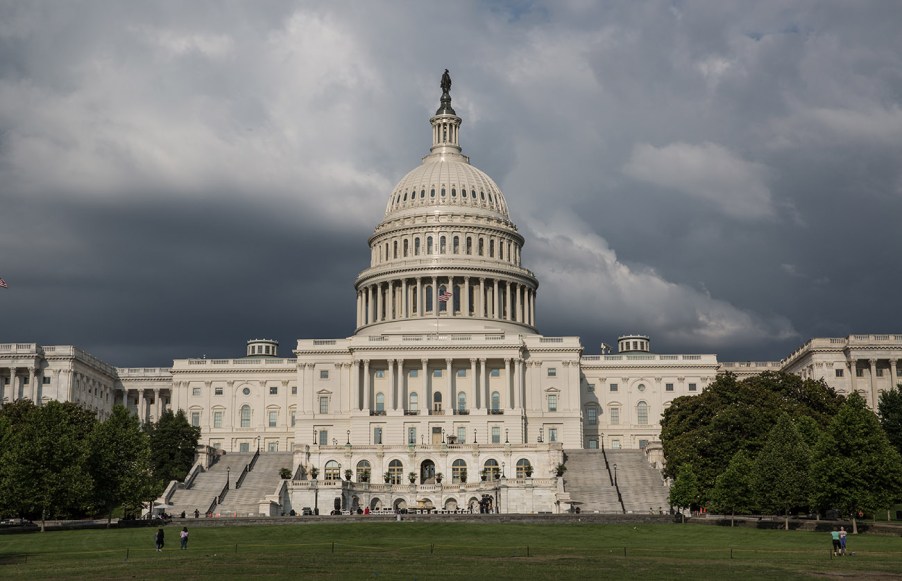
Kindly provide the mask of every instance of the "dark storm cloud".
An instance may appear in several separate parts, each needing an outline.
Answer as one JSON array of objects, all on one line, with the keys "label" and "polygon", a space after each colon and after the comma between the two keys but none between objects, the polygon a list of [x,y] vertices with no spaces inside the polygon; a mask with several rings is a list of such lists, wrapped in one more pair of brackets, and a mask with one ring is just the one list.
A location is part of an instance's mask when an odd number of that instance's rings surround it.
[{"label": "dark storm cloud", "polygon": [[241,355],[247,338],[276,337],[287,355],[298,337],[344,337],[353,333],[353,280],[370,258],[366,241],[383,213],[390,190],[427,150],[441,69],[451,68],[465,154],[497,180],[527,241],[523,261],[540,276],[538,323],[545,334],[580,335],[589,353],[623,333],[649,333],[656,351],[715,352],[722,360],[779,358],[809,336],[902,331],[902,320],[892,307],[902,272],[895,264],[902,237],[895,223],[902,212],[902,44],[896,31],[902,8],[892,3],[575,2],[417,3],[164,3],[12,3],[0,5],[0,273],[11,285],[0,294],[0,340],[76,344],[119,366],[166,365],[173,357]]}]

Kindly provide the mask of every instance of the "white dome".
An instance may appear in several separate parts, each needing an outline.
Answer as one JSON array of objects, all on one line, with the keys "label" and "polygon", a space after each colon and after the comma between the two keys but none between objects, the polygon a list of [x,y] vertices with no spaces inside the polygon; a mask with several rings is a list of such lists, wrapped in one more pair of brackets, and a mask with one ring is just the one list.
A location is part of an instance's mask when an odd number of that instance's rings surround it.
[{"label": "white dome", "polygon": [[445,155],[443,156],[428,156],[422,164],[408,173],[393,190],[386,209],[386,215],[396,211],[426,206],[454,206],[485,209],[499,213],[505,220],[509,219],[506,203],[499,187],[487,174],[467,162],[463,155]]}]

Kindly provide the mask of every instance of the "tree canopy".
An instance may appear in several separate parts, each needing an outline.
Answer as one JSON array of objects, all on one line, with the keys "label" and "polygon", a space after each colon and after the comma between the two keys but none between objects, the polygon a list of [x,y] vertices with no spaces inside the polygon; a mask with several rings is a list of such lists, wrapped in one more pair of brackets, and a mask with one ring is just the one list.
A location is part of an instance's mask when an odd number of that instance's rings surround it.
[{"label": "tree canopy", "polygon": [[[736,453],[743,449],[753,458],[763,448],[769,431],[777,422],[780,415],[785,413],[794,418],[810,417],[816,426],[826,426],[839,408],[843,398],[822,381],[804,380],[795,375],[781,372],[768,372],[740,380],[730,373],[719,376],[701,394],[676,398],[663,414],[661,436],[664,453],[667,460],[665,475],[674,478],[684,463],[691,462],[697,478],[702,500],[706,499],[714,487],[717,476],[724,472]],[[812,431],[810,425],[805,428],[806,435]]]},{"label": "tree canopy", "polygon": [[786,519],[786,527],[788,531],[788,519],[791,509],[807,505],[811,489],[809,474],[810,470],[810,450],[788,414],[782,414],[777,423],[769,432],[764,446],[755,458],[753,485],[757,502],[763,509],[784,515]]},{"label": "tree canopy", "polygon": [[193,465],[197,446],[201,432],[200,428],[191,426],[183,410],[174,413],[170,410],[166,410],[160,417],[157,423],[151,426],[150,433],[150,443],[154,476],[158,482],[164,485],[172,480],[183,480]]},{"label": "tree canopy", "polygon": [[902,385],[897,384],[894,388],[885,391],[881,393],[878,401],[878,413],[881,425],[886,433],[889,440],[896,450],[902,453]]}]

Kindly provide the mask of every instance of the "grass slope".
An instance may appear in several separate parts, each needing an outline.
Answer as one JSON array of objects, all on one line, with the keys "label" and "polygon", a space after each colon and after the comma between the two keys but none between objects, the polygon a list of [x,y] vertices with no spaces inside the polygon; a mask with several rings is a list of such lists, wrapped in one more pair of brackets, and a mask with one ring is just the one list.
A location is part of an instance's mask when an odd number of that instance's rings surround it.
[{"label": "grass slope", "polygon": [[167,546],[161,554],[154,551],[153,528],[73,531],[0,536],[0,579],[34,578],[151,579],[174,576],[180,579],[243,578],[384,579],[524,579],[618,579],[733,578],[742,579],[844,577],[902,579],[902,538],[870,535],[849,536],[849,548],[857,556],[831,560],[829,534],[683,525],[516,524],[377,522],[369,523],[331,523],[277,526],[191,527],[191,540],[187,552],[178,550],[178,526],[166,527]]}]

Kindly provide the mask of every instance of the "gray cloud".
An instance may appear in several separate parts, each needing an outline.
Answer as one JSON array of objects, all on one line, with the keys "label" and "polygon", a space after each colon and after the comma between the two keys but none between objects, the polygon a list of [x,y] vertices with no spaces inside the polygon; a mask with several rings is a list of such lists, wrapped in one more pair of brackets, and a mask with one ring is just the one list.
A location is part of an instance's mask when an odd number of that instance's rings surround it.
[{"label": "gray cloud", "polygon": [[0,273],[11,285],[0,293],[0,334],[3,340],[77,344],[118,365],[164,365],[174,357],[241,355],[243,341],[254,336],[276,337],[286,354],[299,337],[342,337],[353,333],[353,279],[368,261],[367,238],[382,216],[390,189],[426,153],[441,69],[451,68],[465,154],[498,181],[527,240],[523,261],[541,277],[538,316],[543,333],[581,335],[589,353],[627,331],[648,333],[657,351],[716,352],[723,359],[779,358],[808,336],[902,331],[902,321],[892,308],[902,273],[895,265],[902,238],[895,223],[902,210],[902,44],[896,30],[902,7],[885,2],[721,2],[601,3],[561,2],[439,3],[133,3],[0,4]]}]

